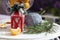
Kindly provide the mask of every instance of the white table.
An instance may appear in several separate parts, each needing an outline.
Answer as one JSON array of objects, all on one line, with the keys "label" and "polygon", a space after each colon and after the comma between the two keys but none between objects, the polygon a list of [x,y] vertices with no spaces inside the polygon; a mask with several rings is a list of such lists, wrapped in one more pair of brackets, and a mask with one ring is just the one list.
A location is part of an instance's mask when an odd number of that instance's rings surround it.
[{"label": "white table", "polygon": [[[11,37],[10,32],[5,31],[7,32],[4,31],[0,31],[0,40],[47,40],[55,38],[59,36],[60,36],[60,25],[59,25],[55,23],[54,22],[55,27],[54,25],[55,31],[56,32],[51,33],[47,33],[47,34],[46,36],[46,32],[38,34],[21,34],[16,36],[12,36]],[[2,16],[7,18],[5,19],[9,18],[11,17],[6,16],[8,17],[4,16]],[[0,17],[1,17],[1,16],[0,15]],[[2,19],[2,21],[3,21],[3,20]],[[6,20],[5,21],[6,23]]]}]

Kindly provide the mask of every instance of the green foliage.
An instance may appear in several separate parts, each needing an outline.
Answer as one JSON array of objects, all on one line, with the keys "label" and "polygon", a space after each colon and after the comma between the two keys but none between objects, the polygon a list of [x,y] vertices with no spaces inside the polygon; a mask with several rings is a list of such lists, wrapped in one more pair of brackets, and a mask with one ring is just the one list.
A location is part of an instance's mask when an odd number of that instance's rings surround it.
[{"label": "green foliage", "polygon": [[54,8],[52,8],[51,11],[52,14],[56,16],[60,16],[60,9]]},{"label": "green foliage", "polygon": [[0,5],[2,2],[2,0],[0,0]]},{"label": "green foliage", "polygon": [[42,23],[41,23],[37,25],[27,27],[29,26],[26,26],[25,28],[25,32],[23,33],[34,34],[44,32],[49,32],[53,26],[53,23],[51,21],[47,21]]},{"label": "green foliage", "polygon": [[45,15],[43,14],[49,13],[55,16],[60,16],[60,9],[51,7],[49,7],[44,9],[42,8],[44,10],[40,10],[39,13],[40,14]]}]

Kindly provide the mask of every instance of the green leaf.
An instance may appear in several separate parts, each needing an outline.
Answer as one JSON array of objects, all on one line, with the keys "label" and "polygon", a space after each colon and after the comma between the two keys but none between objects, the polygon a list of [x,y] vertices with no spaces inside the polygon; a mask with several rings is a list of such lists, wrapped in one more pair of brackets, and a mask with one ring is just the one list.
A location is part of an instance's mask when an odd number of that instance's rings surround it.
[{"label": "green leaf", "polygon": [[50,32],[51,28],[52,30],[53,24],[51,21],[46,21],[48,22],[40,23],[39,25],[29,26],[28,28],[28,26],[24,29],[28,30],[24,33],[32,34],[44,32]]}]

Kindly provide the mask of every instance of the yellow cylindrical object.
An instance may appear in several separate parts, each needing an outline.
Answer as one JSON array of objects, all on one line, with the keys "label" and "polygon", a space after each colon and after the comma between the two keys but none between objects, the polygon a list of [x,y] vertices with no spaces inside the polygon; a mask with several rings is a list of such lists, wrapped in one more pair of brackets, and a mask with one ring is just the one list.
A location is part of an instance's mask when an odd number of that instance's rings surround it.
[{"label": "yellow cylindrical object", "polygon": [[21,33],[21,29],[19,27],[16,29],[10,29],[11,35],[13,36],[17,35]]}]

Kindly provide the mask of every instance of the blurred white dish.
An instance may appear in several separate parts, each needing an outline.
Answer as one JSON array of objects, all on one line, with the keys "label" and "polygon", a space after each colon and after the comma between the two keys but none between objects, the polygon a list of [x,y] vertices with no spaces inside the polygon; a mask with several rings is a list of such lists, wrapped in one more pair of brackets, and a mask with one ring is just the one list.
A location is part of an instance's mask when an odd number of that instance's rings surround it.
[{"label": "blurred white dish", "polygon": [[7,22],[10,21],[10,16],[5,15],[1,15],[0,13],[0,23],[2,23],[2,24]]},{"label": "blurred white dish", "polygon": [[60,25],[59,25],[55,23],[54,22],[55,27],[54,25],[55,30],[56,28],[55,32],[51,33],[47,33],[47,34],[46,36],[46,32],[38,34],[22,34],[15,36],[11,36],[9,31],[0,31],[0,39],[7,39],[11,40],[9,39],[14,40],[12,39],[17,40],[47,40],[55,38],[59,36],[60,34]]}]

